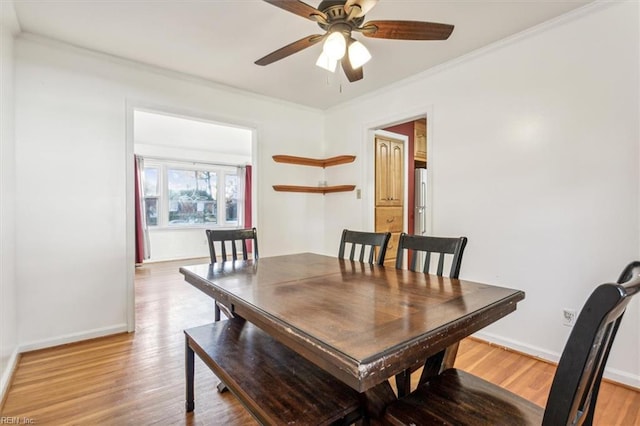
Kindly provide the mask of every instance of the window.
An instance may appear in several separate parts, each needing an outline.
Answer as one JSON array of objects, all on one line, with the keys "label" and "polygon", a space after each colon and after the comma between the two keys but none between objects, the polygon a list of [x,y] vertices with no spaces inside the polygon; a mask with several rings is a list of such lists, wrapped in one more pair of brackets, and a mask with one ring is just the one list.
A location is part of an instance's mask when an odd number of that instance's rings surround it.
[{"label": "window", "polygon": [[159,169],[156,167],[145,167],[144,172],[144,196],[145,202],[146,222],[148,226],[158,226],[158,207],[159,195],[158,191],[159,187]]},{"label": "window", "polygon": [[217,173],[212,171],[179,169],[169,168],[167,172],[167,182],[169,206],[169,225],[178,224],[217,224]]},{"label": "window", "polygon": [[225,198],[226,220],[233,222],[238,222],[237,208],[238,188],[238,179],[237,175],[226,174],[225,177]]},{"label": "window", "polygon": [[[145,160],[144,190],[147,224],[151,227],[230,227],[239,225],[238,206],[243,201],[238,199],[238,179],[236,167],[162,161]],[[224,200],[224,205],[219,205],[219,200]]]}]

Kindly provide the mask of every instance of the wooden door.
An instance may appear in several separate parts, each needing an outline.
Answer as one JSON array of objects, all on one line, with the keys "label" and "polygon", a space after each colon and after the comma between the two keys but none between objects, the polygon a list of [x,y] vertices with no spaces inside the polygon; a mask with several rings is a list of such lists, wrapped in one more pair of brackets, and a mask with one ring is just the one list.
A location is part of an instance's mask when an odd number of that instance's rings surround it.
[{"label": "wooden door", "polygon": [[403,206],[404,184],[404,146],[402,142],[391,142],[391,153],[389,169],[390,185],[390,206]]},{"label": "wooden door", "polygon": [[381,137],[376,137],[375,144],[375,189],[376,197],[375,202],[376,206],[383,206],[387,205],[390,197],[389,178],[388,180],[391,151],[391,141]]},{"label": "wooden door", "polygon": [[375,159],[375,180],[376,206],[403,206],[404,184],[404,144],[400,141],[383,137],[377,135],[375,145],[376,152]]}]

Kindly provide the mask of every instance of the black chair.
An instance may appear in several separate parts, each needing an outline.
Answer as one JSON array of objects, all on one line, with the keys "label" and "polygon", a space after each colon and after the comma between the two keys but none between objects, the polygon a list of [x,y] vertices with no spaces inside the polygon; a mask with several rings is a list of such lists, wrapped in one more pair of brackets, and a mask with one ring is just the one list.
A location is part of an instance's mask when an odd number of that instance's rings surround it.
[{"label": "black chair", "polygon": [[592,424],[599,386],[607,359],[624,312],[629,300],[640,291],[640,262],[632,262],[619,277],[627,282],[603,284],[596,288],[586,302],[569,337],[556,371],[545,408],[540,407],[525,399],[502,388],[473,375],[457,369],[449,369],[420,386],[411,394],[389,405],[384,415],[387,422],[396,425],[419,424],[492,425],[542,425],[547,426]]},{"label": "black chair", "polygon": [[[243,260],[248,260],[249,246],[247,242],[252,242],[252,246],[251,251],[253,255],[253,259],[258,259],[259,255],[258,250],[258,244],[256,228],[250,229],[216,230],[207,229],[206,232],[208,243],[211,263],[217,263],[218,259],[214,243],[219,243],[221,248],[221,255],[219,261],[224,262],[230,260],[228,256],[227,245],[229,245],[231,250],[231,260],[238,260],[238,244],[241,244],[241,254]],[[220,320],[220,306],[215,302],[215,322]]]},{"label": "black chair", "polygon": [[258,248],[256,227],[251,229],[216,230],[206,230],[210,253],[211,263],[215,263],[218,261],[216,253],[214,242],[219,242],[221,247],[221,256],[220,261],[223,262],[229,260],[227,253],[227,244],[230,244],[232,260],[238,260],[238,250],[237,243],[241,243],[242,248],[241,252],[243,260],[248,260],[248,250],[247,241],[253,241],[253,246],[252,250],[254,259],[258,259]]},{"label": "black chair", "polygon": [[[413,235],[402,233],[399,238],[396,261],[396,269],[402,269],[405,249],[410,255],[409,269],[416,272],[430,273],[432,255],[438,256],[435,274],[439,276],[444,276],[444,264],[447,257],[451,257],[451,265],[448,277],[458,279],[463,255],[467,242],[467,237],[451,238]],[[458,342],[427,361],[423,368],[423,378],[440,373],[440,369],[452,367],[458,350]],[[396,375],[396,384],[399,396],[406,396],[411,390],[411,373],[418,369],[415,368]],[[424,253],[424,260],[420,260],[419,253]]]},{"label": "black chair", "polygon": [[[617,328],[622,317],[622,316],[618,319],[618,324],[609,340],[608,346],[605,349],[605,354],[602,360],[602,366],[595,381],[592,393],[592,403],[585,421],[582,423],[588,425],[592,425],[596,402],[602,377],[611,347],[612,346]],[[626,266],[621,273],[617,281],[618,284],[624,284],[636,277],[640,276],[640,261],[633,261]]]},{"label": "black chair", "polygon": [[617,281],[617,283],[621,284],[625,283],[635,277],[640,275],[640,261],[633,261],[627,265],[621,273]]},{"label": "black chair", "polygon": [[375,257],[375,264],[379,265],[383,265],[389,240],[391,236],[390,232],[385,233],[365,232],[355,231],[344,229],[342,233],[339,249],[338,258],[345,258],[345,249],[347,244],[351,245],[349,253],[349,260],[355,261],[356,251],[359,247],[358,261],[365,262],[365,254],[368,249],[367,263],[374,264],[374,255],[377,248],[378,253]]},{"label": "black chair", "polygon": [[[431,255],[434,254],[439,255],[436,273],[439,276],[443,276],[444,262],[447,254],[452,256],[449,278],[458,278],[463,254],[467,241],[467,237],[452,238],[412,235],[401,233],[399,240],[396,261],[396,269],[402,269],[405,249],[412,254],[409,266],[410,270],[418,272],[430,273]],[[425,259],[423,265],[419,265],[417,254],[421,252],[425,253]]]}]

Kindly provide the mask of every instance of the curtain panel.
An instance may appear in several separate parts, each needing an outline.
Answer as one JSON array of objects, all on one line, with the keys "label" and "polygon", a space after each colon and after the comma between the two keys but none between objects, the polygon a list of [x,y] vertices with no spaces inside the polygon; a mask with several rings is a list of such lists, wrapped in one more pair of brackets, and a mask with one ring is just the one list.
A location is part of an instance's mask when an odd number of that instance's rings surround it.
[{"label": "curtain panel", "polygon": [[150,258],[150,248],[148,227],[146,221],[146,214],[144,194],[144,162],[143,157],[135,156],[135,181],[134,179],[135,188],[135,262],[140,265],[145,260]]}]

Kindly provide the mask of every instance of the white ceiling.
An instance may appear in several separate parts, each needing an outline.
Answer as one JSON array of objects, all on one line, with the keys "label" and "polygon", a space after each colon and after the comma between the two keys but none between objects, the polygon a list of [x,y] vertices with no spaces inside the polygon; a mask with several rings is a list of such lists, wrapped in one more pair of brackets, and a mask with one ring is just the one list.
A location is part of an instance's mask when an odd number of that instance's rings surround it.
[{"label": "white ceiling", "polygon": [[146,144],[211,151],[221,154],[227,154],[251,157],[252,130],[222,125],[207,121],[202,121],[181,117],[136,110],[134,114],[134,135],[136,144]]},{"label": "white ceiling", "polygon": [[[452,24],[456,27],[448,41],[400,41],[356,37],[368,47],[374,58],[364,66],[364,79],[350,84],[339,69],[333,75],[314,65],[322,47],[318,44],[265,67],[255,65],[254,61],[287,44],[312,34],[322,34],[322,30],[313,22],[258,0],[13,0],[21,31],[48,37],[78,46],[177,71],[252,92],[322,109],[336,105],[393,83],[559,16],[592,1],[591,0],[381,0],[364,20],[419,20]],[[307,4],[316,7],[321,1],[311,0]]]}]

